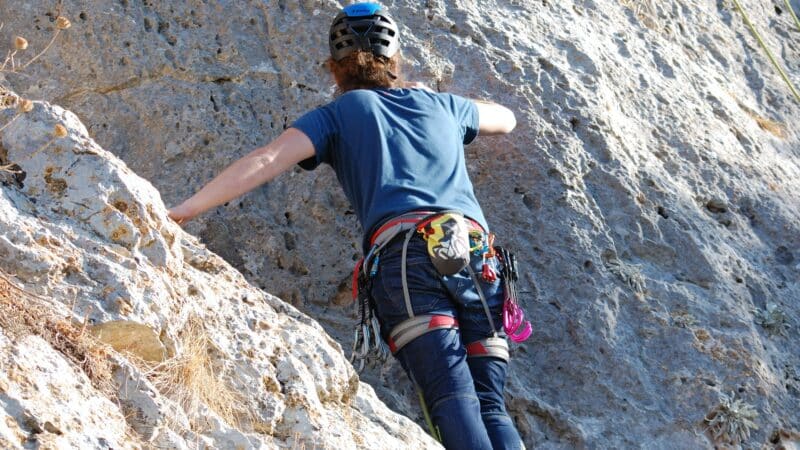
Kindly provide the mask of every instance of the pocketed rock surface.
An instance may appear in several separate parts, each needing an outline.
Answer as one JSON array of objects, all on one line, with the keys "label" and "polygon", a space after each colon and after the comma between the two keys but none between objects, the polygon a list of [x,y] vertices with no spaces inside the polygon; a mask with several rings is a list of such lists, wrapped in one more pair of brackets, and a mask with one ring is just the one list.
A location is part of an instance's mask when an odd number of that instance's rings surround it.
[{"label": "pocketed rock surface", "polygon": [[[4,273],[2,296],[5,326],[0,337],[0,410],[6,418],[0,432],[2,448],[139,448],[136,438],[149,448],[371,448],[375,438],[390,448],[420,448],[436,444],[410,420],[390,411],[358,377],[337,343],[311,318],[275,297],[248,284],[239,272],[166,218],[166,209],[154,187],[93,141],[75,115],[59,107],[37,102],[33,110],[9,123],[0,140],[3,157],[15,162],[26,173],[21,186],[14,177],[0,188],[0,265]],[[114,395],[100,396],[84,373],[35,333],[18,333],[14,317],[33,305],[31,298],[51,302],[44,310],[77,323],[81,330],[121,351],[112,362]],[[180,368],[170,385],[155,380],[170,367]],[[207,337],[199,354],[184,330]],[[214,397],[234,402],[235,415],[227,416]],[[67,137],[55,137],[52,130],[57,122],[67,127]],[[191,391],[196,401],[180,401],[183,384]],[[14,109],[0,111],[4,124],[14,116]],[[220,397],[219,384],[226,386],[229,397]],[[17,330],[13,340],[6,332]]]},{"label": "pocketed rock surface", "polygon": [[[570,0],[565,1],[417,2],[399,0],[387,4],[401,25],[406,76],[443,91],[496,100],[515,110],[519,125],[510,136],[480,138],[466,150],[478,197],[499,240],[519,254],[526,311],[535,324],[533,338],[513,350],[506,402],[528,448],[704,448],[721,445],[752,447],[797,443],[800,429],[800,167],[799,106],[730,1]],[[75,158],[108,160],[100,174],[70,166],[69,152],[54,144],[28,160],[25,155],[45,142],[58,108],[40,104],[34,119],[19,120],[1,133],[9,159],[27,172],[24,188],[2,187],[5,219],[0,259],[24,283],[65,303],[78,297],[77,313],[96,321],[133,320],[174,335],[193,310],[228,331],[222,358],[232,382],[247,385],[254,373],[283,371],[233,357],[271,334],[252,329],[255,314],[275,331],[296,325],[321,336],[320,326],[272,296],[247,286],[244,279],[290,303],[316,321],[348,351],[356,312],[348,303],[350,270],[359,253],[360,229],[330,169],[306,173],[297,169],[188,225],[186,229],[243,274],[244,280],[194,240],[167,223],[159,195],[134,175],[115,175],[119,162],[105,152]],[[94,140],[155,186],[169,206],[190,195],[234,159],[274,138],[303,112],[332,99],[331,79],[324,72],[327,26],[341,4],[330,1],[127,2],[63,0],[59,10],[48,1],[0,2],[0,43],[22,34],[38,49],[51,37],[57,13],[68,15],[74,24],[25,75],[0,74],[0,82],[26,97],[48,100],[76,112]],[[296,389],[314,398],[314,386],[341,400],[355,376],[335,345],[303,339],[303,343],[274,345],[310,383]],[[783,1],[740,1],[796,87],[800,84],[800,32]],[[413,390],[395,363],[372,366],[361,376],[391,409],[422,423]],[[265,423],[282,416],[283,432],[291,434],[289,423],[314,423],[315,410],[333,424],[337,409],[316,409],[263,393],[248,396]],[[311,428],[297,431],[334,447],[370,446],[351,437],[339,437]],[[750,434],[718,439],[708,422],[723,415]],[[199,257],[227,267],[219,273],[191,265]],[[57,252],[33,245],[42,236],[59,238]],[[356,422],[373,437],[388,424]],[[401,424],[381,406],[371,406],[374,415]],[[720,412],[726,395],[740,414]],[[254,294],[259,309],[241,299],[243,291]],[[129,206],[127,212],[113,206],[118,199]],[[80,270],[66,269],[71,255]],[[334,361],[317,366],[314,358]]]}]

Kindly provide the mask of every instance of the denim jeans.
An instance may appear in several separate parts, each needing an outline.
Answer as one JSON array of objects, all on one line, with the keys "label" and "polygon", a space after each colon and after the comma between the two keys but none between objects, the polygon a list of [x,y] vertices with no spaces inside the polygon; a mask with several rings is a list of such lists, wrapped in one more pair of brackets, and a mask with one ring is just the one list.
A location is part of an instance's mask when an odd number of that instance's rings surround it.
[{"label": "denim jeans", "polygon": [[[503,394],[508,364],[499,358],[489,357],[467,357],[465,345],[493,335],[493,330],[472,279],[466,268],[456,275],[441,277],[429,259],[425,240],[417,234],[409,242],[407,252],[407,281],[414,315],[431,314],[446,315],[458,319],[460,329],[442,329],[426,333],[405,345],[395,355],[411,379],[421,390],[433,422],[441,436],[443,445],[449,449],[518,449],[522,447],[519,435],[505,409]],[[372,281],[371,294],[374,300],[384,340],[395,326],[409,318],[403,294],[401,275],[401,253],[405,233],[401,233],[381,251],[378,270]],[[482,257],[473,255],[470,264],[477,275],[491,312],[493,322],[498,332],[502,332],[502,316],[503,294],[496,257],[488,261],[499,276],[494,283],[485,282],[480,275],[483,262]]]}]

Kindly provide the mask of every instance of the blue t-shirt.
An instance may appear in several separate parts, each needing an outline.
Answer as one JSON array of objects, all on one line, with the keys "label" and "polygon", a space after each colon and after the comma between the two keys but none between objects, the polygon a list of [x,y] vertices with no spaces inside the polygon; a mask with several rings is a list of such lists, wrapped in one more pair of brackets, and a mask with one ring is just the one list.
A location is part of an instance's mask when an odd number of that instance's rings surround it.
[{"label": "blue t-shirt", "polygon": [[422,89],[360,89],[347,92],[333,101],[307,113],[291,125],[307,135],[314,144],[316,155],[299,164],[309,171],[324,162],[332,166],[365,232],[365,240],[385,220],[413,210],[458,210],[488,229],[484,216],[475,196],[466,168],[463,145],[469,143],[477,136],[479,123],[477,108],[473,102],[457,95],[430,92]]}]

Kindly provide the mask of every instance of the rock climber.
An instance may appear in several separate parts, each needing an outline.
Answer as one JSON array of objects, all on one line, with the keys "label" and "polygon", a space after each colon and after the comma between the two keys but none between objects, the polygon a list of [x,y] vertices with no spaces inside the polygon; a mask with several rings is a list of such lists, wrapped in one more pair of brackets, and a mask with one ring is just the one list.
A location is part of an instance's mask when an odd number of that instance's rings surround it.
[{"label": "rock climber", "polygon": [[512,110],[497,104],[434,91],[421,84],[402,81],[399,28],[386,10],[376,3],[358,3],[345,7],[333,20],[329,33],[330,57],[327,64],[340,91],[334,100],[301,116],[274,141],[237,160],[193,196],[169,210],[169,216],[179,224],[254,189],[297,164],[310,171],[323,162],[332,167],[355,211],[364,233],[364,258],[358,277],[380,326],[379,334],[420,391],[435,434],[447,449],[521,449],[521,439],[505,408],[503,395],[508,363],[508,347],[503,330],[503,268],[493,250],[488,224],[475,196],[465,163],[464,146],[479,136],[509,133],[517,124]]}]

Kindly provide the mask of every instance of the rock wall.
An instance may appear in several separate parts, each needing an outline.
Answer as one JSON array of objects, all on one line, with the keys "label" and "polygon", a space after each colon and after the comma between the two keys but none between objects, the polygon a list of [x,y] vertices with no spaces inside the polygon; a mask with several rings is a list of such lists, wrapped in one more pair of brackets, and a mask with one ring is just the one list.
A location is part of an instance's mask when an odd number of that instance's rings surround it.
[{"label": "rock wall", "polygon": [[[436,444],[409,420],[389,411],[369,386],[361,382],[339,346],[317,323],[288,304],[248,284],[240,273],[166,218],[166,209],[154,187],[93,141],[76,116],[59,107],[37,102],[32,111],[18,116],[13,108],[0,111],[0,122],[9,124],[0,138],[0,154],[25,172],[5,179],[0,194],[0,325],[0,410],[7,419],[0,431],[2,448],[119,448],[144,444],[149,448],[372,448],[376,438],[389,448],[420,448]],[[110,360],[107,379],[100,379],[100,370],[75,370],[74,363]],[[70,358],[81,342],[95,342],[79,358]],[[57,125],[64,127],[63,136],[53,134]]]},{"label": "rock wall", "polygon": [[[800,256],[798,104],[769,62],[729,1],[573,0],[566,1],[416,2],[398,0],[387,4],[402,25],[406,75],[443,91],[493,99],[515,109],[520,126],[509,136],[480,139],[467,150],[472,178],[495,233],[518,253],[525,272],[522,289],[529,293],[526,307],[536,326],[532,339],[514,350],[507,402],[529,448],[712,446],[715,416],[758,425],[742,445],[755,447],[800,429],[800,351],[798,347]],[[275,137],[304,111],[331,99],[331,80],[324,72],[327,26],[341,4],[331,1],[132,2],[103,0],[50,2],[0,2],[0,43],[19,33],[37,44],[48,41],[56,15],[67,14],[74,22],[44,57],[21,75],[7,74],[0,81],[27,97],[47,99],[71,109],[87,124],[87,133],[156,187],[168,205],[180,202],[234,159]],[[349,347],[355,312],[348,304],[349,272],[358,253],[359,229],[330,169],[306,173],[297,169],[190,224],[187,228],[252,282],[312,316],[343,346]],[[796,85],[800,85],[800,33],[783,1],[741,2]],[[412,389],[394,363],[361,374],[391,409],[420,421]],[[46,168],[15,161],[46,190]],[[132,240],[148,235],[129,224]],[[145,323],[156,323],[156,313],[147,313]]]}]

